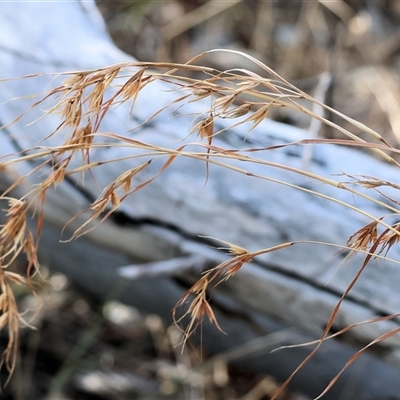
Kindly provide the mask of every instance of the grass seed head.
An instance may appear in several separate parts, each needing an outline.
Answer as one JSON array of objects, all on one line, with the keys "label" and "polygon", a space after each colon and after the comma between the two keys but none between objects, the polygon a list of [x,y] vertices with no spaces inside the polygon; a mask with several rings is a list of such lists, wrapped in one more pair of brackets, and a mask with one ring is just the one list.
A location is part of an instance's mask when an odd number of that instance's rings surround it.
[{"label": "grass seed head", "polygon": [[350,237],[347,244],[350,247],[356,251],[359,250],[366,251],[370,245],[374,244],[378,237],[378,229],[377,231],[378,221],[373,221],[362,228]]},{"label": "grass seed head", "polygon": [[[261,164],[260,160],[211,146],[216,118],[238,118],[247,116],[231,126],[249,122],[252,130],[266,118],[271,107],[288,107],[318,120],[346,135],[348,141],[343,140],[340,144],[361,144],[394,165],[400,166],[389,153],[399,151],[389,146],[378,133],[330,108],[330,112],[355,128],[381,141],[380,147],[367,143],[350,131],[312,111],[313,105],[321,103],[288,82],[261,62],[246,54],[227,50],[220,50],[225,53],[235,53],[252,62],[264,71],[264,77],[243,69],[236,74],[234,70],[224,72],[194,64],[202,55],[194,58],[187,64],[175,65],[164,63],[123,63],[105,68],[68,74],[62,85],[48,92],[43,99],[36,102],[32,108],[41,106],[46,100],[55,104],[44,115],[55,114],[61,115],[60,125],[49,137],[59,133],[62,128],[71,128],[66,141],[55,149],[26,149],[13,160],[0,164],[1,172],[18,162],[49,158],[51,165],[46,161],[41,166],[52,167],[51,174],[43,174],[44,178],[21,200],[2,197],[8,201],[8,207],[5,211],[6,222],[0,226],[0,329],[9,328],[9,340],[1,361],[10,372],[14,369],[18,336],[18,325],[21,319],[12,290],[13,285],[25,284],[26,278],[6,270],[20,253],[25,254],[29,260],[28,277],[30,267],[39,268],[37,256],[37,243],[27,227],[26,219],[34,201],[43,200],[48,189],[62,183],[70,174],[89,170],[100,165],[90,164],[90,150],[96,147],[95,137],[107,138],[107,146],[126,144],[147,151],[158,151],[162,157],[169,157],[162,168],[153,177],[131,189],[132,178],[148,165],[148,161],[128,171],[123,171],[119,177],[104,188],[100,196],[89,207],[91,214],[73,236],[78,237],[86,225],[96,220],[102,222],[110,212],[116,210],[127,195],[147,185],[162,173],[179,156],[200,158],[184,150],[186,145],[174,149],[158,148],[115,133],[105,134],[99,132],[100,123],[109,110],[128,100],[136,101],[141,90],[152,83],[161,80],[180,90],[186,91],[187,95],[174,100],[148,118],[147,122],[169,107],[212,97],[211,105],[206,111],[200,110],[195,118],[196,123],[190,133],[197,132],[200,138],[208,142],[206,157],[202,157],[206,164],[214,162],[219,165],[250,176],[249,172],[221,161],[222,156],[235,157],[239,160]],[[205,318],[221,329],[210,304],[209,293],[215,286],[236,274],[243,266],[258,255],[293,245],[293,242],[252,253],[244,248],[225,242],[232,258],[205,272],[200,278],[184,295],[174,309],[174,320],[179,323],[186,316],[190,321],[185,331],[186,341]],[[351,236],[347,245],[353,250],[387,251],[399,241],[399,224],[387,229],[379,237],[377,227],[379,221],[373,221]],[[376,188],[383,185],[398,189],[396,185],[386,181],[367,179],[358,183],[368,188]],[[109,90],[114,81],[122,77],[121,71],[135,69],[134,74],[121,85],[115,85],[115,91]],[[72,156],[78,151],[82,152],[82,165],[73,172],[69,164]],[[312,178],[339,188],[345,188],[323,176],[313,174]],[[175,319],[176,308],[191,300],[182,318]],[[186,77],[189,71],[207,74],[204,80]],[[147,73],[149,66],[160,72]],[[310,102],[310,109],[305,108],[304,102]],[[268,176],[261,175],[257,178],[268,180]],[[306,171],[296,170],[301,174],[308,176]],[[38,226],[39,233],[42,221],[40,216]],[[33,173],[41,172],[39,166]]]}]

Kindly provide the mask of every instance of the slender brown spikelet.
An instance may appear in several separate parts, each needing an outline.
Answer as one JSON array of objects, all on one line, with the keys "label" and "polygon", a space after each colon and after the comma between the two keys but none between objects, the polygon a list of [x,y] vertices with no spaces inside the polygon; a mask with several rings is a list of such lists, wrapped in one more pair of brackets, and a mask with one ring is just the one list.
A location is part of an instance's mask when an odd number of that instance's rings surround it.
[{"label": "slender brown spikelet", "polygon": [[110,197],[110,201],[112,206],[112,210],[116,210],[120,206],[121,202],[119,197],[116,191],[112,191]]},{"label": "slender brown spikelet", "polygon": [[81,121],[82,113],[82,109],[80,101],[80,93],[71,98],[67,98],[63,103],[65,103],[60,112],[63,120],[63,125],[71,126],[74,127],[78,127]]},{"label": "slender brown spikelet", "polygon": [[[207,273],[192,286],[176,304],[173,310],[173,317],[176,324],[178,324],[187,316],[191,319],[184,331],[184,344],[201,324],[205,317],[221,331],[222,330],[207,299],[207,290],[209,283],[209,274]],[[187,310],[180,318],[176,319],[176,314],[177,308],[185,304],[189,298],[193,298]]]},{"label": "slender brown spikelet", "polygon": [[[37,250],[38,242],[35,242],[32,232],[28,232],[26,239],[23,244],[23,253],[27,255],[28,264],[27,269],[28,283],[31,284],[31,277],[40,272],[40,266],[37,254]],[[40,232],[40,225],[38,229]],[[34,273],[31,272],[33,268]]]},{"label": "slender brown spikelet", "polygon": [[377,240],[381,246],[381,250],[378,252],[380,253],[384,252],[386,256],[393,245],[394,245],[400,241],[400,223],[396,224],[392,225],[392,229],[386,229],[380,236]]},{"label": "slender brown spikelet", "polygon": [[[8,201],[9,207],[6,213],[7,220],[4,225],[1,226],[0,233],[0,242],[2,251],[0,255],[3,268],[7,268],[21,251],[21,246],[24,241],[25,235],[27,231],[26,216],[25,203],[20,200],[9,198]],[[11,255],[11,259],[7,261],[7,260]]]},{"label": "slender brown spikelet", "polygon": [[250,121],[254,122],[253,123],[249,130],[249,131],[253,130],[257,126],[267,117],[269,110],[273,103],[272,102],[264,105],[254,112],[250,117],[245,120]]},{"label": "slender brown spikelet", "polygon": [[78,128],[74,130],[70,140],[65,144],[74,145],[78,145],[77,150],[80,150],[82,155],[82,164],[86,163],[89,164],[90,162],[90,152],[94,137],[93,133],[92,124],[90,120],[88,120],[87,124],[83,127]]},{"label": "slender brown spikelet", "polygon": [[115,181],[115,187],[121,187],[125,195],[130,191],[131,185],[133,177],[134,177],[143,170],[151,163],[151,159],[136,167],[129,170],[124,171]]},{"label": "slender brown spikelet", "polygon": [[252,261],[252,256],[250,255],[248,256],[240,256],[235,258],[225,265],[222,264],[217,268],[221,270],[220,274],[222,279],[222,280],[226,281],[227,280],[237,273],[245,263],[248,263]]},{"label": "slender brown spikelet", "polygon": [[119,89],[118,95],[121,96],[123,101],[127,100],[132,99],[134,104],[140,91],[143,82],[143,78],[144,72],[148,69],[146,68],[142,68],[126,81],[120,90]]},{"label": "slender brown spikelet", "polygon": [[44,195],[49,188],[54,187],[55,187],[64,181],[66,170],[70,160],[70,156],[68,158],[60,162],[59,165],[55,165],[53,168],[53,172],[45,179],[43,180],[38,188],[38,192]]},{"label": "slender brown spikelet", "polygon": [[249,113],[252,107],[252,104],[248,103],[244,103],[244,104],[228,110],[225,112],[219,115],[222,118],[238,118],[243,116]]},{"label": "slender brown spikelet", "polygon": [[89,101],[88,111],[91,113],[95,114],[99,114],[101,110],[101,108],[103,104],[103,100],[104,94],[106,87],[103,81],[98,78],[99,80],[96,84],[92,92],[89,96],[90,102]]},{"label": "slender brown spikelet", "polygon": [[198,101],[202,99],[206,98],[213,94],[214,92],[211,88],[197,87],[196,87],[191,90],[194,97],[195,98],[189,101],[191,102]]},{"label": "slender brown spikelet", "polygon": [[218,114],[224,114],[232,104],[233,104],[237,97],[236,93],[227,96],[223,96],[217,99],[214,103],[214,107]]},{"label": "slender brown spikelet", "polygon": [[198,136],[202,139],[207,139],[207,143],[211,145],[212,141],[212,137],[214,132],[214,118],[212,114],[211,113],[208,117],[201,120],[192,128],[191,133],[196,131],[198,132]]},{"label": "slender brown spikelet", "polygon": [[25,280],[17,274],[0,269],[0,286],[1,290],[0,313],[0,331],[8,326],[8,340],[6,348],[3,352],[0,363],[0,368],[4,365],[10,374],[10,378],[15,367],[17,354],[19,334],[19,322],[21,319],[14,294],[11,285],[14,284],[20,284],[25,283]]},{"label": "slender brown spikelet", "polygon": [[359,250],[366,251],[371,244],[375,243],[378,237],[378,232],[377,227],[378,223],[377,221],[373,221],[362,228],[355,233],[349,238],[348,242],[348,246],[356,251]]},{"label": "slender brown spikelet", "polygon": [[92,217],[94,219],[96,218],[103,213],[106,209],[109,202],[109,201],[108,197],[102,197],[98,199],[90,206],[90,208],[94,213]]}]

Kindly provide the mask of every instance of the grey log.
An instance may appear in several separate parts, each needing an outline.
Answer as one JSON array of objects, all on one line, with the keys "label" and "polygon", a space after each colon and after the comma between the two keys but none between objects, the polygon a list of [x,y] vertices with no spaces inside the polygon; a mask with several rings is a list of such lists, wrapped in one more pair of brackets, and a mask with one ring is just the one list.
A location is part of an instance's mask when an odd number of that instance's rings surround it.
[{"label": "grey log", "polygon": [[[205,164],[192,159],[183,158],[177,160],[152,184],[129,197],[119,213],[82,238],[70,243],[61,243],[60,239],[67,239],[82,220],[69,225],[63,238],[60,232],[66,221],[87,207],[99,194],[99,185],[107,185],[133,163],[129,160],[92,170],[96,181],[86,178],[84,188],[78,180],[70,179],[49,192],[45,210],[45,227],[41,241],[40,255],[43,262],[64,273],[84,289],[104,299],[120,287],[119,298],[145,312],[157,313],[170,322],[172,307],[199,274],[195,260],[203,260],[202,266],[215,265],[225,259],[224,253],[210,247],[201,236],[211,236],[254,250],[293,240],[309,240],[345,244],[349,236],[370,221],[337,204],[288,187],[238,174],[230,170],[211,166],[208,181],[205,186]],[[303,244],[258,258],[250,265],[245,265],[237,275],[219,287],[211,300],[226,336],[205,322],[203,343],[215,354],[223,353],[253,370],[274,375],[281,380],[286,379],[311,349],[305,347],[269,353],[271,349],[284,344],[300,343],[320,335],[334,306],[359,267],[359,258],[334,273],[341,260],[332,247]],[[95,6],[90,1],[65,3],[21,2],[17,14],[12,3],[0,3],[0,34],[1,79],[35,73],[95,68],[133,59],[113,46]],[[400,339],[396,336],[385,342],[385,357],[362,355],[323,399],[357,399],[400,398],[399,359]],[[396,264],[375,262],[370,265],[341,308],[335,330],[352,323],[399,311],[400,299],[398,288],[400,270]],[[326,176],[344,171],[350,174],[378,176],[399,184],[398,170],[369,156],[348,149],[332,146],[314,148],[308,169]],[[326,343],[315,357],[293,380],[292,387],[316,397],[356,350],[346,344],[333,340]],[[244,127],[234,128],[216,138],[213,144],[230,148],[263,147],[307,138],[307,132],[266,120],[248,135]],[[191,119],[186,113],[204,111],[209,105],[199,102],[181,111],[173,118],[164,113],[134,133],[135,139],[177,148],[190,129]],[[141,94],[130,118],[128,105],[110,111],[102,129],[124,133],[170,102],[173,96],[161,82]],[[30,125],[26,124],[41,116],[42,110],[36,109],[24,118],[0,132],[0,156],[36,146],[60,123],[54,116]],[[27,109],[32,100],[26,98],[5,102],[16,97],[42,92],[50,87],[51,79],[46,77],[0,82],[1,125],[8,123]],[[385,214],[386,210],[344,191],[322,186],[303,177],[278,168],[231,162],[251,172],[263,174],[275,179],[296,184],[351,203],[378,217]],[[304,169],[303,147],[296,146],[258,154],[264,159]],[[390,329],[399,328],[396,321],[365,325],[352,331],[352,338],[364,344]],[[4,190],[17,174],[26,175],[36,164],[26,162],[14,165],[12,173],[0,175],[0,189]],[[103,160],[132,154],[132,149],[110,147],[93,151],[92,160]],[[154,276],[140,276],[138,264],[153,262]],[[143,176],[151,176],[159,170],[161,161],[154,160]],[[60,144],[62,138],[54,137],[45,143],[50,146]],[[123,275],[137,275],[119,286]],[[389,256],[399,260],[399,249],[393,249]],[[242,354],[237,348],[247,344]]]}]

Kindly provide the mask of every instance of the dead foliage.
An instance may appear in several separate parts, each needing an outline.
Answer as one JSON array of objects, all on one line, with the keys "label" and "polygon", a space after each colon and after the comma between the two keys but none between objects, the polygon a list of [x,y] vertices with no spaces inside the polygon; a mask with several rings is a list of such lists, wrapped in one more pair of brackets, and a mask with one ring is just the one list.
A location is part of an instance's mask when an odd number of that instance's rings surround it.
[{"label": "dead foliage", "polygon": [[[36,255],[46,193],[71,175],[83,175],[107,163],[118,162],[118,158],[102,162],[92,162],[91,151],[104,146],[124,146],[140,150],[144,161],[140,165],[121,173],[119,177],[104,188],[99,196],[89,207],[87,219],[75,232],[71,240],[93,229],[121,206],[127,196],[151,183],[178,157],[191,157],[208,165],[213,164],[262,180],[271,180],[268,176],[252,174],[244,168],[234,167],[228,161],[234,159],[281,168],[365,198],[387,209],[389,213],[398,214],[398,201],[386,195],[382,201],[369,196],[357,188],[366,188],[382,193],[379,188],[386,186],[398,189],[396,185],[378,177],[350,177],[351,181],[338,182],[326,176],[319,176],[308,171],[257,159],[257,152],[300,144],[333,144],[360,147],[398,167],[398,149],[376,130],[328,105],[321,99],[310,95],[278,74],[264,62],[242,51],[225,49],[206,51],[186,62],[128,62],[88,71],[77,71],[57,75],[63,82],[38,99],[31,107],[36,108],[51,102],[52,106],[44,112],[43,118],[50,114],[57,114],[61,122],[54,132],[49,132],[48,138],[67,133],[62,143],[54,148],[44,143],[0,162],[0,169],[12,170],[13,164],[35,159],[42,162],[31,172],[32,176],[49,165],[51,173],[42,175],[42,180],[21,199],[11,197],[12,190],[22,185],[27,185],[29,177],[20,177],[0,198],[5,204],[5,220],[0,229],[0,289],[0,329],[8,328],[9,340],[2,361],[10,373],[14,370],[18,343],[19,325],[23,319],[17,307],[14,294],[14,285],[32,285],[32,278],[40,271]],[[110,109],[129,101],[133,110],[140,97],[140,91],[156,82],[162,82],[177,94],[172,103],[149,116],[146,123],[163,111],[186,104],[208,99],[209,107],[201,110],[195,117],[189,135],[196,136],[196,141],[189,144],[166,148],[135,140],[129,135],[101,131],[101,124]],[[214,145],[213,138],[223,132],[214,123],[219,119],[232,120],[231,127],[248,123],[251,131],[277,108],[299,113],[340,134],[340,139],[334,139],[313,137],[307,140],[266,148],[237,150],[220,148]],[[182,340],[186,341],[205,318],[222,330],[208,301],[209,292],[236,273],[239,269],[259,255],[294,245],[296,241],[252,252],[226,242],[231,259],[205,272],[178,303],[174,313],[176,323],[189,316]],[[287,381],[271,396],[277,400],[295,373],[310,360],[328,336],[342,303],[372,258],[385,256],[392,246],[396,245],[400,234],[398,224],[387,224],[384,216],[377,218],[351,204],[340,203],[367,217],[371,221],[352,235],[344,246],[351,254],[360,253],[365,255],[362,265],[331,314],[323,334],[315,348]],[[201,64],[204,57],[216,57],[220,55],[233,55],[251,64],[254,68],[234,68],[225,70]],[[132,187],[132,178],[142,173],[154,158],[163,158],[163,164],[157,174]],[[353,9],[350,13],[344,2],[336,2],[343,7],[329,10],[351,27],[360,17]],[[9,271],[9,267],[20,254],[27,258],[29,266],[25,277]],[[349,365],[370,346],[399,332],[394,330],[379,337],[354,355],[343,368]],[[27,220],[37,214],[38,222],[36,236],[27,227]],[[333,8],[331,3],[320,1],[314,12],[321,13],[323,8]],[[310,192],[326,201],[339,201],[334,198],[315,192]],[[180,306],[190,302],[182,317],[177,314]],[[393,114],[387,111],[389,122],[396,133]],[[285,182],[278,182],[298,190],[310,190]],[[71,166],[77,157],[82,161],[79,167]],[[190,151],[190,144],[194,144],[202,151]],[[362,55],[361,41],[354,43]],[[337,381],[336,376],[326,390]],[[349,330],[352,326],[336,334],[341,334]],[[174,32],[171,25],[168,32]]]}]

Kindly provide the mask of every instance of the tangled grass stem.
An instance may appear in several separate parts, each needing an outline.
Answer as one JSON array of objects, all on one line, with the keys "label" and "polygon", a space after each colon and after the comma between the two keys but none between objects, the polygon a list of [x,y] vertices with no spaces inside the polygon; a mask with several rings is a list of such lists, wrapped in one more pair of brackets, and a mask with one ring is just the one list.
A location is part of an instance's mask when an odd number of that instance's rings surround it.
[{"label": "tangled grass stem", "polygon": [[[38,162],[26,176],[18,177],[2,195],[0,200],[7,202],[5,221],[0,228],[0,329],[8,328],[9,336],[8,345],[3,354],[2,363],[11,373],[15,367],[19,325],[21,318],[12,289],[13,284],[28,284],[31,276],[39,271],[37,252],[43,216],[41,211],[37,213],[37,230],[35,234],[29,230],[26,220],[44,206],[47,192],[61,184],[66,178],[92,171],[107,163],[118,163],[127,157],[92,162],[92,153],[102,147],[127,147],[140,151],[127,158],[143,157],[144,161],[137,166],[121,172],[116,179],[100,189],[100,194],[87,209],[89,216],[75,232],[72,239],[87,233],[118,209],[128,196],[150,184],[179,157],[189,157],[205,163],[207,168],[212,164],[262,180],[272,181],[337,203],[367,217],[371,222],[352,235],[347,245],[352,254],[359,252],[365,254],[364,262],[332,313],[323,335],[316,348],[299,367],[297,371],[308,362],[328,335],[342,302],[372,258],[380,257],[399,241],[400,224],[390,224],[351,204],[297,185],[245,170],[229,163],[231,159],[281,169],[351,193],[385,208],[390,212],[398,214],[398,200],[387,196],[381,201],[335,180],[309,171],[256,158],[256,152],[300,144],[314,144],[318,143],[357,146],[367,149],[394,165],[400,166],[392,154],[399,153],[379,133],[329,107],[296,87],[260,61],[244,53],[235,52],[263,70],[266,77],[245,69],[221,71],[203,66],[199,63],[204,55],[215,52],[234,52],[230,50],[212,50],[195,57],[185,64],[137,62],[127,62],[93,70],[65,72],[52,77],[64,79],[62,83],[39,97],[26,112],[8,124],[3,129],[18,121],[33,109],[46,108],[37,121],[50,115],[55,115],[61,120],[57,128],[35,147],[7,157],[0,161],[0,171],[8,171],[19,163]],[[101,125],[108,112],[126,102],[131,103],[131,113],[140,98],[140,91],[157,82],[165,84],[178,95],[169,105],[161,107],[134,129],[138,129],[167,109],[208,99],[209,106],[195,114],[193,128],[187,127],[190,135],[197,135],[200,141],[168,148],[135,140],[133,136],[101,131]],[[271,108],[289,107],[345,134],[346,140],[312,139],[257,149],[227,149],[213,145],[214,138],[227,131],[227,127],[216,131],[216,122],[221,119],[233,121],[231,127],[249,123],[251,131],[267,117]],[[292,246],[294,241],[267,248],[253,251],[225,242],[231,257],[226,261],[205,272],[185,294],[173,310],[174,319],[177,324],[189,316],[189,322],[184,331],[184,342],[188,339],[205,317],[222,331],[208,299],[210,291],[230,278],[257,256]],[[313,105],[318,105],[378,142],[377,146],[362,139],[354,133],[314,112]],[[353,179],[352,184],[374,190],[382,186],[399,187],[389,182],[375,177],[355,178],[349,175]],[[164,158],[164,162],[157,173],[138,184],[133,184],[133,178],[143,173],[154,158]],[[28,259],[28,269],[25,278],[10,271],[9,267],[22,253]],[[46,141],[62,132],[66,134],[58,146],[48,146]],[[29,189],[22,198],[12,198],[11,191],[28,185]],[[189,302],[188,309],[178,318],[178,308]],[[32,176],[41,178],[34,186],[28,182]],[[190,145],[200,147],[201,151],[188,151]],[[292,378],[293,374],[277,393],[275,399]],[[33,79],[41,74],[14,79]],[[79,166],[72,162],[78,157],[81,161]],[[383,233],[378,232],[379,225],[384,228]],[[198,75],[189,78],[188,73]],[[386,339],[385,335],[375,341]]]}]

